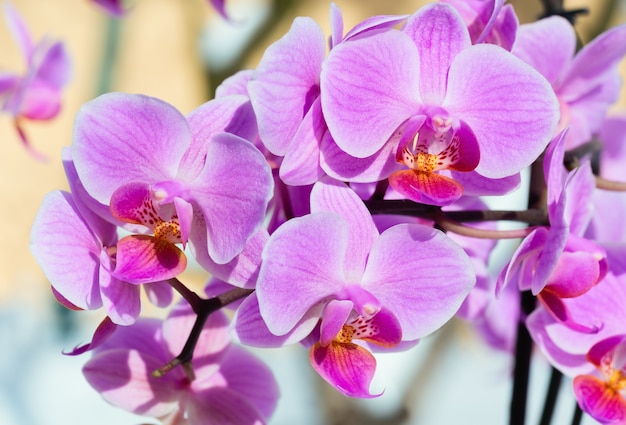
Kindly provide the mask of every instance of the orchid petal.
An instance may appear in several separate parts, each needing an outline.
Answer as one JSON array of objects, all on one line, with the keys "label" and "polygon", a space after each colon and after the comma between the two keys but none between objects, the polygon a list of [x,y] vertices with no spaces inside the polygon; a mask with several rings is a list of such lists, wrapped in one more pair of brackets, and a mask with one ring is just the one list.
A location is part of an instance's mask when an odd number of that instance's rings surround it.
[{"label": "orchid petal", "polygon": [[125,326],[134,324],[139,316],[141,307],[140,294],[139,287],[118,279],[110,272],[111,267],[110,258],[104,249],[100,256],[100,265],[99,274],[100,292],[104,308],[107,314],[114,323]]},{"label": "orchid petal", "polygon": [[82,218],[74,200],[69,193],[58,191],[46,195],[31,227],[30,247],[33,255],[56,291],[74,305],[82,309],[96,309],[102,306],[99,288],[99,265],[98,260],[102,247],[101,239],[114,240],[115,228],[107,223],[101,222],[99,227],[93,229],[87,221]]},{"label": "orchid petal", "polygon": [[[454,315],[475,283],[476,279],[471,262],[463,250],[440,231],[422,225],[399,224],[383,232],[375,243],[371,251],[361,285],[366,290],[376,297],[382,305],[394,314],[400,323],[404,340],[416,340],[436,330]],[[408,256],[398,255],[398,247],[412,254]]]},{"label": "orchid petal", "polygon": [[574,56],[576,45],[576,35],[572,26],[566,19],[559,16],[552,16],[532,23],[520,25],[512,53],[520,58],[538,71],[555,87],[560,82],[560,76]]},{"label": "orchid petal", "polygon": [[101,322],[96,329],[93,335],[91,342],[83,345],[75,347],[72,351],[63,354],[72,356],[79,355],[84,353],[95,349],[103,344],[116,330],[118,325],[113,322],[110,317],[106,316]]},{"label": "orchid petal", "polygon": [[544,290],[537,295],[538,298],[547,311],[560,323],[576,332],[585,333],[597,333],[600,329],[594,326],[590,327],[577,322],[572,316],[567,307],[563,302],[562,298],[548,290]]},{"label": "orchid petal", "polygon": [[344,286],[344,257],[348,243],[348,225],[342,217],[331,213],[317,213],[288,221],[274,232],[263,251],[263,259],[257,285],[257,294],[261,314],[271,332],[277,335],[283,335],[290,331],[303,317],[308,310]]},{"label": "orchid petal", "polygon": [[342,42],[343,38],[343,18],[341,10],[333,1],[330,6],[330,12],[331,34],[329,41],[329,49],[331,49],[338,44]]},{"label": "orchid petal", "polygon": [[458,12],[451,6],[441,3],[433,3],[423,7],[411,17],[408,20],[402,31],[411,37],[417,46],[420,62],[419,81],[420,87],[419,92],[424,103],[436,105],[440,104],[446,95],[446,91],[448,71],[455,56],[463,50],[471,45],[470,37],[466,26]]},{"label": "orchid petal", "polygon": [[208,148],[206,164],[201,174],[188,185],[193,192],[194,202],[198,206],[206,221],[207,247],[210,256],[217,264],[224,264],[230,261],[244,249],[246,243],[260,227],[269,201],[273,194],[273,181],[269,167],[261,152],[249,142],[232,134],[220,133],[214,137]]},{"label": "orchid petal", "polygon": [[449,205],[461,197],[463,193],[463,188],[461,184],[450,178],[440,174],[423,172],[412,170],[402,170],[392,173],[389,177],[389,182],[392,188],[406,198],[419,203],[441,206]]},{"label": "orchid petal", "polygon": [[202,105],[186,116],[192,133],[192,142],[182,158],[178,171],[178,180],[190,181],[197,177],[205,166],[207,151],[215,135],[224,132],[238,136],[249,141],[253,141],[257,134],[256,120],[247,95],[232,95],[215,99]]},{"label": "orchid petal", "polygon": [[77,112],[72,150],[75,166],[79,176],[88,193],[101,203],[108,204],[111,196],[116,189],[130,182],[173,180],[177,173],[180,161],[191,141],[191,134],[186,119],[174,107],[160,100],[146,96],[121,93],[111,93],[100,96],[86,104]]},{"label": "orchid petal", "polygon": [[168,374],[160,378],[151,377],[151,372],[163,366],[163,360],[141,351],[124,349],[112,349],[97,354],[88,361],[83,367],[83,373],[89,384],[99,392],[106,401],[135,413],[157,417],[166,415],[177,407],[177,390],[175,386],[168,382],[175,376]]},{"label": "orchid petal", "polygon": [[450,113],[467,123],[478,140],[481,158],[476,170],[479,174],[493,178],[500,178],[514,174],[530,164],[541,154],[555,131],[559,115],[558,101],[551,87],[545,79],[529,66],[497,46],[482,44],[473,46],[460,52],[453,60],[448,76],[448,89],[443,105]]},{"label": "orchid petal", "polygon": [[121,239],[117,245],[116,265],[112,275],[119,279],[131,283],[138,284],[156,282],[176,277],[185,270],[187,263],[185,255],[175,244],[146,235],[130,235]]},{"label": "orchid petal", "polygon": [[363,158],[373,155],[382,147],[404,121],[416,113],[419,105],[419,64],[417,48],[409,36],[397,31],[376,32],[376,37],[358,38],[336,46],[330,53],[323,65],[321,77],[322,107],[328,127],[337,145],[348,154],[356,157]]},{"label": "orchid petal", "polygon": [[376,15],[368,18],[355,25],[351,30],[347,32],[343,40],[345,41],[369,31],[380,29],[390,29],[406,20],[409,15]]},{"label": "orchid petal", "polygon": [[27,27],[22,18],[14,7],[10,3],[6,2],[3,5],[3,11],[5,15],[5,18],[12,36],[16,41],[24,58],[26,63],[30,64],[32,53],[34,49],[33,42]]},{"label": "orchid petal", "polygon": [[342,183],[336,181],[329,178],[325,178],[313,186],[311,193],[311,213],[322,212],[331,212],[341,215],[347,222],[349,228],[348,233],[348,243],[344,259],[344,266],[347,279],[351,281],[359,281],[364,270],[368,255],[378,235],[378,232],[369,212],[362,201],[355,192]]},{"label": "orchid petal", "polygon": [[264,421],[259,412],[245,397],[231,390],[227,387],[214,386],[194,394],[187,407],[187,415],[191,424],[234,425],[241,424],[262,425]]},{"label": "orchid petal", "polygon": [[282,181],[289,185],[306,185],[315,183],[324,173],[320,166],[320,145],[323,137],[327,131],[322,113],[320,100],[318,96],[315,100],[308,111],[303,118],[299,128],[294,136],[293,141],[286,152],[280,167],[280,177]]},{"label": "orchid petal", "polygon": [[150,302],[155,306],[163,308],[168,306],[172,303],[173,297],[173,290],[171,286],[166,282],[154,282],[142,285]]},{"label": "orchid petal", "polygon": [[387,348],[391,348],[396,346],[402,341],[402,330],[400,324],[392,312],[383,307],[376,315],[369,319],[358,317],[356,320],[346,323],[354,329],[353,339],[359,339]]},{"label": "orchid petal", "polygon": [[38,80],[44,82],[52,88],[58,91],[69,81],[71,73],[71,64],[69,55],[63,43],[61,42],[56,42],[47,49],[43,58],[37,69],[35,77]]},{"label": "orchid petal", "polygon": [[237,310],[233,318],[231,327],[234,340],[248,346],[265,348],[280,347],[293,344],[302,340],[311,333],[319,321],[323,306],[319,306],[308,310],[300,321],[290,331],[283,335],[279,336],[272,334],[260,314],[256,292],[247,297]]},{"label": "orchid petal", "polygon": [[220,365],[219,372],[226,381],[229,389],[243,396],[248,403],[252,404],[261,415],[266,422],[275,410],[280,391],[273,375],[272,370],[262,361],[241,347],[233,345],[229,349]]},{"label": "orchid petal", "polygon": [[342,343],[334,341],[328,346],[322,346],[318,343],[311,348],[310,355],[310,360],[313,367],[326,381],[332,385],[341,393],[349,397],[370,398],[377,397],[383,394],[371,394],[369,389],[376,367],[376,361],[373,355],[364,348],[352,343]]},{"label": "orchid petal", "polygon": [[323,347],[327,346],[332,342],[342,329],[354,307],[354,303],[349,300],[333,300],[326,304],[324,309],[320,327],[320,343]]},{"label": "orchid petal", "polygon": [[602,424],[621,423],[626,419],[626,402],[619,393],[612,389],[603,381],[591,375],[582,375],[574,378],[573,383],[574,394],[582,410]]},{"label": "orchid petal", "polygon": [[325,42],[321,27],[310,18],[297,17],[288,33],[266,50],[248,86],[251,102],[257,117],[260,137],[269,151],[276,155],[283,156],[287,150],[313,100],[319,96],[319,82],[322,63],[325,55]]}]

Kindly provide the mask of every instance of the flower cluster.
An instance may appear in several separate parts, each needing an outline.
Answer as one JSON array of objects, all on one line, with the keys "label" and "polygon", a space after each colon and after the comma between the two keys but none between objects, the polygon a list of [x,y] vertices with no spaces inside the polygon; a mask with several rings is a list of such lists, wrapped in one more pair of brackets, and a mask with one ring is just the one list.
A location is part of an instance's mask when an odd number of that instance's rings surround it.
[{"label": "flower cluster", "polygon": [[[573,390],[582,409],[602,423],[626,423],[626,308],[626,229],[621,218],[626,212],[623,177],[626,119],[606,116],[616,99],[619,61],[626,55],[626,24],[607,31],[577,52],[574,29],[558,15],[520,26],[512,6],[496,0],[474,1],[445,0],[424,6],[410,16],[373,16],[345,32],[340,9],[331,4],[331,31],[328,39],[314,20],[299,16],[285,35],[266,50],[257,68],[232,75],[217,89],[216,97],[185,116],[166,102],[138,94],[108,93],[86,103],[76,114],[72,144],[62,154],[70,191],[54,191],[45,198],[32,227],[31,247],[59,302],[70,309],[103,309],[106,316],[90,342],[70,354],[93,353],[83,370],[88,381],[106,400],[125,409],[180,425],[266,423],[275,408],[278,390],[268,369],[240,346],[279,347],[298,343],[308,348],[312,368],[345,396],[366,398],[379,396],[370,390],[379,351],[409,349],[457,315],[476,324],[494,348],[512,349],[518,323],[526,325],[532,338],[554,367],[573,378]],[[529,167],[544,172],[525,212],[490,215],[479,196],[508,194],[520,187],[520,172]],[[517,237],[522,241],[498,277],[490,276],[487,267],[496,239]],[[179,278],[186,267],[190,257],[211,275],[204,297],[192,292]],[[156,307],[170,306],[175,289],[183,298],[163,321],[141,317],[141,287]],[[535,226],[517,231],[499,231],[487,224],[470,227],[459,223],[513,218]],[[67,69],[63,62],[50,89],[57,93]],[[43,71],[28,79],[29,87],[48,81]],[[219,310],[229,303],[236,307],[231,320]],[[10,107],[15,116],[28,116],[27,107]]]}]

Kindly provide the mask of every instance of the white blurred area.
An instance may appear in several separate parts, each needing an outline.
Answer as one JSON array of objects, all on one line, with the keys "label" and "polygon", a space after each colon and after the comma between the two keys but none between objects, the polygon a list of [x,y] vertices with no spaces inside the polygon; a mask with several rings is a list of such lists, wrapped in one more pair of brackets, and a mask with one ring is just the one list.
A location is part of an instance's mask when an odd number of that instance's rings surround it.
[{"label": "white blurred area", "polygon": [[[260,37],[256,33],[271,13],[272,0],[226,0],[234,22],[226,23],[211,10],[208,0],[130,0],[131,9],[127,17],[113,25],[90,0],[13,0],[36,39],[44,35],[65,40],[73,59],[74,77],[65,95],[64,109],[58,119],[48,123],[28,123],[25,127],[36,149],[50,157],[47,163],[38,163],[23,150],[7,116],[0,116],[0,197],[2,204],[0,230],[4,242],[0,245],[0,425],[122,425],[157,424],[152,419],[135,416],[107,404],[83,379],[80,367],[88,357],[67,357],[61,353],[89,340],[103,313],[65,311],[55,303],[43,274],[30,255],[28,247],[30,225],[44,195],[49,191],[67,188],[60,159],[61,148],[70,145],[73,117],[82,104],[96,96],[100,89],[141,93],[161,98],[187,113],[205,101],[212,86],[207,80],[208,71],[223,72],[236,64],[249,69],[257,64],[265,47],[288,31],[294,16],[311,16],[329,33],[329,1],[293,0],[282,18]],[[468,325],[456,319],[408,352],[380,355],[373,391],[386,390],[378,400],[352,400],[341,396],[319,379],[308,363],[308,352],[299,346],[269,350],[253,350],[274,369],[283,395],[271,424],[280,425],[409,424],[413,425],[470,424],[498,425],[507,423],[511,386],[512,356],[490,349]],[[346,29],[372,14],[412,14],[425,1],[336,0],[344,15]],[[531,377],[528,424],[537,424],[549,376],[549,368],[535,352]],[[0,25],[0,70],[15,71],[25,68],[3,21]],[[575,407],[568,380],[564,378],[553,425],[569,424]],[[593,31],[607,1],[565,1],[570,8],[591,7],[591,16],[581,19],[580,30],[583,35]],[[503,209],[524,209],[526,196],[523,188],[506,199],[490,200],[491,207]],[[540,1],[512,1],[523,23],[532,20],[540,13]],[[112,56],[104,56],[108,32],[117,30],[117,48]],[[206,276],[192,269],[185,279],[200,290]],[[625,21],[623,2],[620,15],[610,16],[612,25]],[[243,60],[237,58],[252,38],[256,41]],[[501,248],[503,255],[514,246],[510,241]],[[147,308],[148,316],[163,313]],[[582,424],[594,423],[588,417]]]}]

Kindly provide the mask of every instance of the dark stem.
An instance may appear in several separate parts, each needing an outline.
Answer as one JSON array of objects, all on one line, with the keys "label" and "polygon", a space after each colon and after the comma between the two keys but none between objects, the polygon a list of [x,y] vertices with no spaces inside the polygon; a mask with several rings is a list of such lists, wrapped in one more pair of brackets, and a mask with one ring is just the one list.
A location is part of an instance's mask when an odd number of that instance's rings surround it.
[{"label": "dark stem", "polygon": [[389,214],[410,216],[434,220],[437,215],[442,213],[447,217],[455,221],[462,222],[508,221],[514,221],[526,223],[532,225],[548,225],[549,223],[545,211],[538,209],[531,209],[523,211],[472,210],[460,211],[440,211],[439,207],[421,204],[408,200],[391,200],[371,199],[364,202],[371,214]]},{"label": "dark stem", "polygon": [[580,425],[582,421],[583,413],[583,412],[578,403],[576,403],[575,408],[574,414],[572,420],[572,425]]},{"label": "dark stem", "polygon": [[566,19],[574,26],[576,19],[579,15],[586,15],[590,12],[587,8],[583,8],[568,10],[564,9],[562,0],[542,0],[545,12],[540,18],[544,18],[555,15],[564,17]]},{"label": "dark stem", "polygon": [[186,373],[190,379],[194,379],[191,367],[191,361],[193,357],[193,353],[205,324],[207,320],[212,313],[233,302],[246,297],[255,291],[252,289],[236,288],[218,296],[208,299],[200,299],[198,296],[197,305],[197,310],[193,309],[197,316],[191,331],[184,346],[179,355],[165,365],[151,373],[153,377],[160,377],[177,366],[182,365],[185,369]]},{"label": "dark stem", "polygon": [[173,288],[175,290],[186,300],[193,309],[194,313],[198,314],[200,307],[201,299],[196,293],[192,291],[176,278],[172,278],[167,281]]},{"label": "dark stem", "polygon": [[530,366],[532,349],[532,341],[529,333],[525,325],[525,317],[535,308],[535,298],[530,291],[525,291],[521,293],[521,306],[522,308],[520,321],[518,322],[516,346],[515,351],[515,362],[513,388],[510,409],[510,425],[524,425],[525,421]]},{"label": "dark stem", "polygon": [[552,367],[550,380],[542,414],[540,422],[540,425],[550,425],[558,396],[559,391],[563,375],[560,371],[553,367]]}]

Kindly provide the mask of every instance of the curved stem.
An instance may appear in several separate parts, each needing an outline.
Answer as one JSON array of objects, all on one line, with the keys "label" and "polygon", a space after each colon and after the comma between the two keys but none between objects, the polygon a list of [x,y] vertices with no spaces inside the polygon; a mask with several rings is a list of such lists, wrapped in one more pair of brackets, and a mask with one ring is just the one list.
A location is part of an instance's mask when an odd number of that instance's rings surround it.
[{"label": "curved stem", "polygon": [[461,235],[475,238],[488,239],[505,239],[524,238],[538,227],[529,227],[520,229],[508,230],[496,230],[482,229],[466,226],[456,221],[451,219],[444,213],[441,211],[433,214],[436,222],[439,227],[447,231]]},{"label": "curved stem", "polygon": [[[165,374],[173,369],[177,366],[182,365],[189,379],[193,381],[193,371],[191,365],[191,361],[193,357],[193,353],[205,324],[211,313],[212,313],[233,302],[246,297],[255,291],[253,289],[235,288],[218,296],[208,299],[200,299],[198,296],[197,307],[194,311],[197,315],[195,322],[184,346],[179,355],[160,368],[152,372],[153,377],[161,377]],[[172,279],[180,283],[183,287],[185,286],[176,279]],[[193,294],[197,296],[194,292],[188,291]]]},{"label": "curved stem", "polygon": [[596,176],[595,178],[596,184],[596,188],[604,190],[611,191],[626,192],[626,182],[620,182],[608,180]]}]

